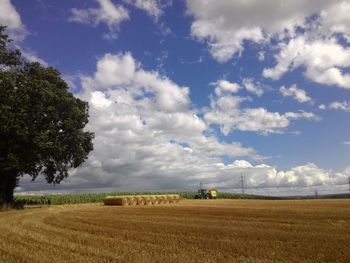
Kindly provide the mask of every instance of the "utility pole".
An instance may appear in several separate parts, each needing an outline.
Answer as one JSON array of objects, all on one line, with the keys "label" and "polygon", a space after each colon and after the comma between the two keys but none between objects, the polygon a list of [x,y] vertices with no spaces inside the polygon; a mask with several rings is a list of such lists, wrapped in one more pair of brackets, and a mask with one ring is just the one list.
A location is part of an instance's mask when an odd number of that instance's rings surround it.
[{"label": "utility pole", "polygon": [[241,183],[242,194],[244,194],[244,177],[241,171],[240,181]]}]

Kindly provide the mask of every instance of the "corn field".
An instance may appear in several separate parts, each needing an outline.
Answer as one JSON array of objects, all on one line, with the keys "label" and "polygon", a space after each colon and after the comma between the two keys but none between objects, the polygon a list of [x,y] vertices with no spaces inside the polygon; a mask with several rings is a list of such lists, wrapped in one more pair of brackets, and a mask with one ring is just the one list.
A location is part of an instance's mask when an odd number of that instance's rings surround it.
[{"label": "corn field", "polygon": [[[69,204],[92,203],[102,202],[108,196],[114,196],[137,195],[154,195],[173,194],[177,194],[186,199],[194,199],[196,192],[111,192],[107,193],[95,193],[73,194],[58,194],[36,195],[15,195],[15,201],[23,205],[56,205]],[[252,195],[246,195],[231,193],[219,193],[218,196],[219,199],[273,199],[272,197],[268,197]]]}]

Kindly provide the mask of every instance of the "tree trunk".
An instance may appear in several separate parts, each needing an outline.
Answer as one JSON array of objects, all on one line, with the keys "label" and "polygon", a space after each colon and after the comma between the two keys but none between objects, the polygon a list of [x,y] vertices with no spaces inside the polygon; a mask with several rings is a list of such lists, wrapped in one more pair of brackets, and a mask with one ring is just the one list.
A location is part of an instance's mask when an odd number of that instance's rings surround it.
[{"label": "tree trunk", "polygon": [[0,171],[0,207],[6,205],[12,206],[13,205],[14,197],[14,191],[18,184],[19,178],[18,173],[9,171]]}]

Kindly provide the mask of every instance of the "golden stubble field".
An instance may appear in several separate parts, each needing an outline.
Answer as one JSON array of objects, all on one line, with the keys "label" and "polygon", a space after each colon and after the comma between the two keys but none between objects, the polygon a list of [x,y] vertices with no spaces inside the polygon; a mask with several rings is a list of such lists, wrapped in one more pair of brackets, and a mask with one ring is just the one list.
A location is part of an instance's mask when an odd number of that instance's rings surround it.
[{"label": "golden stubble field", "polygon": [[208,262],[350,262],[350,200],[308,200],[286,201],[236,200],[183,200],[180,204],[170,205],[126,207],[109,207],[98,204],[56,206],[26,209],[21,211],[0,212],[0,262]]}]

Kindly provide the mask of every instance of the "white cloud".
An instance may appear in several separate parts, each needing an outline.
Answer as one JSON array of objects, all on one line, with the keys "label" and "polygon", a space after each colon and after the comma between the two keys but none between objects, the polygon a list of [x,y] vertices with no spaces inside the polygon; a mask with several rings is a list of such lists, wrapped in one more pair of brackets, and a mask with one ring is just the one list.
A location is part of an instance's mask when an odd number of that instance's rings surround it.
[{"label": "white cloud", "polygon": [[326,105],[325,104],[321,104],[317,107],[321,110],[326,110]]},{"label": "white cloud", "polygon": [[241,108],[239,104],[248,99],[236,96],[227,95],[219,97],[211,98],[211,108],[205,113],[204,118],[208,124],[218,124],[222,133],[226,135],[235,130],[258,132],[263,134],[276,133],[280,133],[290,125],[292,120],[304,119],[309,120],[316,120],[319,118],[310,112],[287,112],[283,114],[276,112],[270,112],[263,108]]},{"label": "white cloud", "polygon": [[156,19],[158,19],[163,13],[162,9],[162,5],[160,1],[158,0],[124,0],[124,2],[125,2],[136,7],[137,8],[143,10]]},{"label": "white cloud", "polygon": [[130,53],[120,54],[116,55],[108,54],[104,55],[97,63],[97,70],[95,74],[95,80],[99,86],[105,88],[109,88],[113,86],[120,85],[125,85],[130,84],[135,73],[136,65],[134,60]]},{"label": "white cloud", "polygon": [[22,23],[21,18],[15,7],[12,5],[10,0],[0,0],[0,24],[6,26],[9,33],[12,39],[19,41],[25,38],[27,34],[25,27]]},{"label": "white cloud", "polygon": [[258,60],[260,61],[264,61],[265,59],[265,52],[261,51],[259,51],[258,54]]},{"label": "white cloud", "polygon": [[350,9],[350,3],[347,1],[329,1],[330,5],[322,7],[321,13],[314,13],[320,15],[309,24],[305,24],[306,29],[304,33],[296,33],[296,35],[286,42],[279,42],[280,51],[276,56],[276,65],[272,68],[265,68],[263,72],[263,76],[275,80],[279,79],[286,73],[299,67],[305,67],[305,76],[309,79],[317,83],[330,86],[336,86],[346,89],[350,89],[350,74],[348,73],[350,53],[350,48],[339,40],[340,36],[344,37],[348,42],[350,39],[350,19],[347,14]]},{"label": "white cloud", "polygon": [[[82,91],[78,96],[90,103],[89,111],[90,117],[87,129],[95,132],[94,149],[86,163],[80,168],[72,170],[69,177],[60,185],[54,186],[57,191],[72,189],[76,192],[91,189],[98,192],[102,189],[116,190],[162,190],[166,189],[189,190],[197,186],[199,182],[225,190],[239,187],[239,173],[244,173],[247,189],[278,187],[286,187],[344,184],[344,173],[332,173],[319,168],[314,164],[310,164],[294,167],[287,171],[278,171],[273,167],[266,164],[254,165],[246,160],[237,157],[243,156],[258,160],[263,160],[252,148],[246,147],[237,142],[225,143],[209,132],[210,128],[206,122],[207,116],[203,118],[198,116],[195,110],[191,109],[187,88],[179,86],[166,77],[151,71],[145,71],[129,52],[122,54],[107,54],[98,60],[96,73],[82,78]],[[290,121],[301,118],[314,119],[314,114],[302,112],[296,113],[290,112],[283,114],[269,112],[262,108],[241,110],[239,106],[246,99],[228,94],[212,99],[212,111],[219,109],[223,113],[235,112],[237,115],[228,115],[229,120],[238,118],[238,122],[232,124],[234,128],[264,132],[273,132],[288,126]],[[41,179],[32,184],[26,177],[21,182],[21,191],[52,189]],[[226,156],[236,161],[231,164],[224,164],[221,156]],[[160,92],[167,101],[167,107],[158,101]],[[111,77],[103,80],[102,76]],[[225,121],[225,113],[221,116]]]},{"label": "white cloud", "polygon": [[343,111],[350,112],[350,103],[346,101],[341,102],[339,101],[333,101],[335,102],[331,102],[328,106],[324,104],[319,105],[318,108],[321,110],[331,109],[336,110],[341,110]]},{"label": "white cloud", "polygon": [[216,85],[215,91],[216,95],[220,96],[223,93],[237,93],[241,87],[236,83],[232,83],[226,80],[220,80],[218,81],[214,83],[212,83]]},{"label": "white cloud", "polygon": [[22,49],[21,51],[22,57],[26,60],[30,62],[38,62],[42,65],[46,67],[48,66],[48,63],[44,60],[38,56],[36,52],[29,49]]},{"label": "white cloud", "polygon": [[328,107],[330,109],[346,111],[350,112],[350,103],[349,103],[346,101],[340,102],[337,101],[330,103]]},{"label": "white cloud", "polygon": [[328,9],[321,12],[321,16],[322,26],[331,33],[337,33],[344,34],[344,35],[348,42],[350,39],[350,19],[348,15],[350,12],[350,3],[347,1],[335,1],[335,4]]},{"label": "white cloud", "polygon": [[122,22],[129,19],[129,15],[127,10],[123,6],[114,4],[109,0],[97,0],[99,4],[99,8],[95,8],[79,9],[75,8],[71,9],[72,16],[68,19],[73,22],[88,24],[93,26],[97,26],[102,23],[106,23],[109,29],[109,33],[103,36],[110,39],[116,39],[118,35],[119,27]]},{"label": "white cloud", "polygon": [[263,72],[263,76],[276,80],[279,79],[287,72],[302,66],[306,66],[305,76],[310,79],[318,83],[328,85],[335,85],[342,88],[350,89],[350,73],[342,73],[342,69],[350,66],[350,49],[342,47],[334,38],[323,40],[309,40],[304,36],[300,36],[294,39],[293,39],[287,44],[280,44],[281,51],[276,56],[277,65],[273,68],[266,68]]},{"label": "white cloud", "polygon": [[[167,78],[162,77],[156,72],[148,72],[141,69],[139,64],[137,64],[130,53],[129,53],[115,55],[111,54],[106,54],[97,62],[97,70],[93,78],[91,77],[87,77],[83,78],[84,86],[92,88],[97,87],[104,90],[112,89],[115,87],[123,88],[133,92],[134,96],[142,96],[147,95],[147,100],[142,100],[143,103],[146,103],[156,109],[170,112],[183,111],[188,108],[190,101],[188,96],[189,94],[189,87],[180,87]],[[126,99],[121,97],[117,101]]]},{"label": "white cloud", "polygon": [[249,161],[243,160],[236,160],[229,166],[236,168],[251,168],[254,166],[248,162]]},{"label": "white cloud", "polygon": [[[221,1],[209,0],[204,2],[200,0],[187,0],[187,13],[194,18],[191,27],[191,33],[196,39],[206,42],[213,57],[220,62],[226,62],[236,54],[241,54],[244,49],[244,42],[249,41],[259,44],[269,44],[276,45],[280,51],[276,56],[276,65],[271,68],[265,68],[262,76],[275,80],[280,79],[285,73],[300,67],[305,67],[305,77],[320,84],[350,89],[350,73],[348,73],[350,52],[348,47],[338,39],[342,36],[350,43],[350,19],[348,15],[350,8],[349,1],[338,0],[332,1],[322,0],[317,2],[300,0],[286,2],[281,0],[271,0],[261,1],[257,0],[243,1],[235,1],[225,0]],[[264,54],[260,51],[257,56],[261,61],[265,58]]]},{"label": "white cloud", "polygon": [[97,108],[98,109],[105,109],[112,105],[113,101],[110,100],[106,98],[106,96],[103,92],[99,91],[95,91],[91,93],[91,97],[90,101],[93,107]]},{"label": "white cloud", "polygon": [[48,63],[37,55],[37,53],[29,48],[23,48],[20,42],[26,38],[29,34],[25,26],[22,22],[20,14],[17,11],[14,5],[12,5],[10,0],[0,0],[0,24],[7,27],[5,33],[9,35],[10,39],[14,40],[14,47],[18,48],[21,52],[23,58],[30,62],[39,62],[44,66],[48,66]]},{"label": "white cloud", "polygon": [[244,87],[247,91],[256,95],[259,97],[263,95],[264,91],[263,86],[259,83],[254,83],[253,79],[249,78],[244,78],[242,82],[242,83]]},{"label": "white cloud", "polygon": [[204,2],[201,0],[187,0],[187,12],[195,18],[191,26],[191,32],[193,36],[200,40],[207,40],[210,51],[214,58],[220,62],[224,62],[228,60],[237,53],[244,51],[243,42],[248,40],[257,43],[261,43],[268,40],[272,36],[282,37],[287,33],[289,37],[294,34],[294,28],[297,26],[303,26],[306,18],[314,14],[318,14],[322,10],[326,10],[338,1],[319,0],[316,5],[313,1],[296,0],[287,2],[279,0],[268,0],[262,1],[258,0],[242,1],[221,0],[223,1],[208,0]]},{"label": "white cloud", "polygon": [[289,170],[285,171],[281,170],[279,171],[275,168],[265,164],[255,165],[255,166],[244,160],[236,160],[232,165],[222,166],[221,170],[229,170],[231,174],[236,174],[236,178],[227,177],[225,173],[219,172],[219,175],[217,179],[219,185],[224,188],[231,184],[235,183],[237,188],[239,184],[239,175],[241,171],[245,178],[245,187],[249,189],[250,188],[290,187],[304,187],[328,185],[337,185],[346,184],[346,173],[334,173],[322,169],[318,167],[313,163],[309,163],[305,165],[297,166],[293,167]]},{"label": "white cloud", "polygon": [[191,106],[188,88],[180,86],[156,72],[144,70],[129,52],[123,54],[106,54],[98,60],[96,73],[82,78],[83,91],[78,95],[89,102],[90,107],[89,111],[90,119],[87,129],[95,132],[94,150],[83,167],[72,171],[65,187],[115,187],[145,189],[181,189],[191,184],[196,185],[202,179],[214,180],[218,165],[222,163],[221,156],[236,158],[240,156],[256,159],[262,159],[252,148],[243,146],[237,142],[227,143],[221,142],[210,132],[210,128]]},{"label": "white cloud", "polygon": [[0,0],[0,24],[7,26],[10,29],[18,29],[23,27],[20,16],[13,5],[12,5],[10,0]]},{"label": "white cloud", "polygon": [[350,145],[350,141],[347,141],[343,142],[343,144],[348,145]]},{"label": "white cloud", "polygon": [[297,87],[296,84],[294,84],[289,88],[287,88],[283,86],[279,88],[280,93],[285,97],[291,97],[301,103],[311,102],[312,101],[310,97],[308,96],[307,95],[305,91]]},{"label": "white cloud", "polygon": [[[102,162],[90,158],[87,165],[82,168],[74,170],[68,179],[70,182],[65,181],[60,185],[56,185],[56,189],[74,189],[74,192],[81,191],[88,187],[99,190],[108,186],[109,191],[142,190],[193,190],[201,182],[207,187],[215,187],[222,191],[240,190],[240,175],[243,174],[246,192],[253,193],[259,192],[266,195],[271,189],[275,189],[275,195],[295,195],[295,191],[299,188],[299,194],[312,193],[315,186],[319,189],[328,189],[326,193],[331,193],[340,189],[347,189],[348,168],[338,173],[322,169],[313,163],[293,167],[288,170],[279,170],[267,164],[254,165],[245,160],[237,159],[231,164],[216,163],[212,162],[199,166],[195,162],[189,164],[187,159],[183,166],[177,168],[178,155],[168,155],[172,152],[188,156],[191,152],[185,147],[179,147],[175,144],[169,144],[173,149],[167,153],[162,147],[158,154],[167,154],[162,158],[163,166],[157,167],[157,163],[151,168],[146,156],[152,157],[151,161],[158,159],[141,147],[137,155],[138,161],[134,160],[127,162],[119,159],[109,160]],[[30,191],[47,189],[48,185],[43,180],[32,183],[25,177],[21,182],[21,191]],[[155,170],[151,174],[150,168]],[[170,163],[172,157],[174,164]],[[134,157],[130,154],[129,159]]]},{"label": "white cloud", "polygon": [[189,94],[189,87],[180,87],[174,83],[170,80],[166,78],[161,77],[158,73],[154,72],[148,72],[140,70],[135,76],[135,85],[138,87],[144,87],[144,90],[154,92],[155,96],[154,100],[158,108],[165,111],[171,112],[182,111],[186,111],[190,103]]}]

